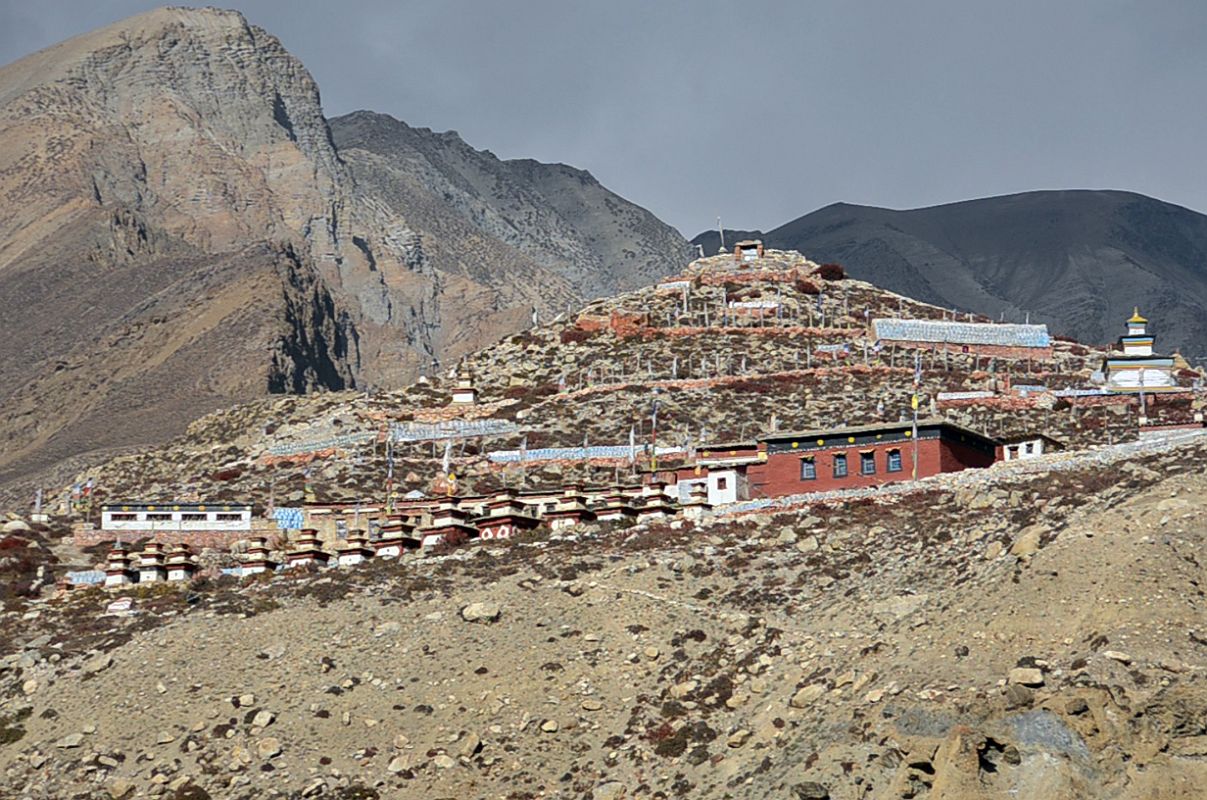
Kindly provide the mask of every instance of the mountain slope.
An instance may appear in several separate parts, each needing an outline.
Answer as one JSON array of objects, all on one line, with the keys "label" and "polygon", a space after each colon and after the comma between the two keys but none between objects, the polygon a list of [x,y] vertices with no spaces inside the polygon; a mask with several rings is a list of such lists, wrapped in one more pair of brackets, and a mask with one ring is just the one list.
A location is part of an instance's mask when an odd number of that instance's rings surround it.
[{"label": "mountain slope", "polygon": [[[855,276],[929,302],[1019,320],[1029,311],[1033,320],[1050,322],[1058,332],[1089,342],[1107,343],[1121,332],[1121,323],[1136,305],[1151,310],[1160,349],[1182,348],[1195,361],[1207,354],[1207,216],[1131,192],[1079,190],[1034,192],[903,211],[842,204],[828,206],[760,235],[770,247],[800,250],[818,261],[841,261]],[[710,252],[716,247],[717,235],[709,231],[694,239]]]},{"label": "mountain slope", "polygon": [[[74,454],[162,441],[204,412],[269,393],[403,385],[428,364],[457,357],[528,325],[533,310],[558,311],[641,271],[668,272],[686,245],[676,233],[582,175],[579,202],[559,167],[499,167],[511,176],[509,218],[546,221],[506,238],[468,222],[454,195],[434,190],[447,173],[414,174],[420,165],[383,160],[391,178],[386,189],[370,180],[357,149],[347,164],[335,147],[313,79],[280,42],[233,11],[175,8],[152,11],[51,47],[0,69],[0,295],[7,300],[0,333],[0,482],[45,467]],[[658,257],[613,271],[614,245],[602,232],[661,251]],[[558,246],[530,247],[525,237],[542,234]],[[419,188],[391,196],[388,186],[409,184]]]},{"label": "mountain slope", "polygon": [[603,296],[644,285],[682,266],[691,251],[677,231],[601,186],[589,173],[561,164],[546,164],[531,160],[501,161],[489,152],[472,149],[454,132],[436,133],[424,128],[415,128],[385,115],[362,111],[330,120],[333,138],[363,192],[402,214],[423,233],[431,233],[435,245],[424,250],[431,265],[450,272],[473,270],[473,278],[489,282],[505,271],[527,264],[554,271],[585,297]]}]

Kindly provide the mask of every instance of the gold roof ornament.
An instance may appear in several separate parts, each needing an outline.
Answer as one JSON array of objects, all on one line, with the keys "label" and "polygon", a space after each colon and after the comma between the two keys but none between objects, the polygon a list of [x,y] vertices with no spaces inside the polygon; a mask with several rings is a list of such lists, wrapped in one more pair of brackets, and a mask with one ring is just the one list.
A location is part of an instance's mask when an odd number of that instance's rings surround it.
[{"label": "gold roof ornament", "polygon": [[1129,323],[1146,323],[1148,320],[1140,315],[1138,308],[1138,306],[1135,306],[1133,316],[1126,321]]}]

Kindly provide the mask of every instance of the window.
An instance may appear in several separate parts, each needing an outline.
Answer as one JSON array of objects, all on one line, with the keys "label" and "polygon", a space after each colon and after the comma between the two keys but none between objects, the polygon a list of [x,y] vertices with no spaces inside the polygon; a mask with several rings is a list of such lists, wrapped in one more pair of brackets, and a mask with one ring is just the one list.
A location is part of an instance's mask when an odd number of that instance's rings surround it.
[{"label": "window", "polygon": [[902,464],[901,451],[898,449],[894,449],[887,452],[887,472],[897,472],[902,471]]},{"label": "window", "polygon": [[131,513],[114,513],[109,516],[112,521],[137,521],[137,514]]},{"label": "window", "polygon": [[181,518],[182,521],[195,522],[204,522],[207,518],[206,514],[202,513],[182,513]]},{"label": "window", "polygon": [[169,513],[148,513],[146,516],[146,521],[152,522],[167,521],[171,521],[173,516]]},{"label": "window", "polygon": [[833,466],[833,474],[835,478],[846,477],[848,473],[847,464],[847,459],[845,454],[834,455]]},{"label": "window", "polygon": [[1031,441],[1024,444],[1024,452],[1027,454],[1034,454],[1034,445]]},{"label": "window", "polygon": [[717,491],[723,491],[727,489],[727,477],[718,477],[717,482]]},{"label": "window", "polygon": [[[238,513],[217,513],[214,518],[218,521],[239,521],[242,519],[242,515]],[[342,524],[346,526],[346,522]]]},{"label": "window", "polygon": [[873,451],[860,453],[860,472],[864,475],[872,475],[876,473],[875,453]]},{"label": "window", "polygon": [[816,465],[814,459],[810,458],[802,458],[800,466],[800,479],[804,481],[816,479]]}]

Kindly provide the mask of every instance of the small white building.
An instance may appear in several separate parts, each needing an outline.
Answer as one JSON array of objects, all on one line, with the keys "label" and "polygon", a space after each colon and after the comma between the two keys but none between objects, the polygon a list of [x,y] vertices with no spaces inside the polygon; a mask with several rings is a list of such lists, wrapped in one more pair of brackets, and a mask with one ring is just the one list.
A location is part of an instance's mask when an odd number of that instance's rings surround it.
[{"label": "small white building", "polygon": [[354,531],[349,536],[346,542],[337,548],[337,565],[341,567],[355,566],[374,556],[374,549],[370,547],[366,536],[363,531]]},{"label": "small white building", "polygon": [[196,561],[188,545],[183,543],[175,544],[167,558],[167,581],[187,581],[192,579],[198,568]]},{"label": "small white building", "polygon": [[136,573],[131,567],[132,558],[125,544],[119,541],[112,546],[108,554],[105,569],[105,576],[104,587],[118,586],[135,583]]},{"label": "small white building", "polygon": [[252,526],[252,506],[248,504],[169,503],[159,504],[124,503],[101,505],[101,529],[106,531],[129,532],[250,531]]},{"label": "small white building", "polygon": [[270,551],[266,543],[266,537],[253,537],[242,558],[241,572],[244,576],[274,571],[277,565],[270,557]]},{"label": "small white building", "polygon": [[138,583],[146,583],[163,581],[167,579],[166,554],[160,542],[151,541],[146,544],[143,551],[137,556]]},{"label": "small white building", "polygon": [[1063,443],[1044,434],[1036,433],[1031,433],[999,438],[999,450],[998,459],[1002,461],[1013,461],[1030,459],[1065,449]]},{"label": "small white building", "polygon": [[458,371],[457,382],[452,392],[451,399],[453,404],[472,404],[476,403],[477,397],[477,392],[473,384],[472,376],[467,367],[463,368]]},{"label": "small white building", "polygon": [[1141,316],[1137,307],[1132,317],[1126,321],[1127,333],[1118,339],[1122,354],[1113,354],[1106,359],[1103,370],[1108,389],[1117,392],[1161,391],[1176,388],[1174,377],[1175,358],[1156,355],[1154,351],[1155,337],[1147,332],[1148,320]]}]

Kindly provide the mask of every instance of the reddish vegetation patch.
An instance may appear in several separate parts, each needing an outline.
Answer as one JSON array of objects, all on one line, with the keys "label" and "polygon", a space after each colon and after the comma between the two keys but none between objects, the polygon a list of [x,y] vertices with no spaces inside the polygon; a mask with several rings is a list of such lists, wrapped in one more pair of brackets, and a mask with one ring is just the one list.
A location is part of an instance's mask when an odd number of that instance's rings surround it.
[{"label": "reddish vegetation patch", "polygon": [[592,338],[593,332],[579,328],[569,328],[560,332],[560,340],[562,344],[582,343]]},{"label": "reddish vegetation patch", "polygon": [[828,281],[837,281],[846,278],[845,270],[840,264],[834,263],[824,263],[817,269],[815,274],[822,279]]}]

